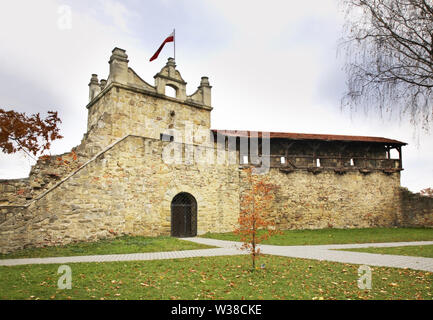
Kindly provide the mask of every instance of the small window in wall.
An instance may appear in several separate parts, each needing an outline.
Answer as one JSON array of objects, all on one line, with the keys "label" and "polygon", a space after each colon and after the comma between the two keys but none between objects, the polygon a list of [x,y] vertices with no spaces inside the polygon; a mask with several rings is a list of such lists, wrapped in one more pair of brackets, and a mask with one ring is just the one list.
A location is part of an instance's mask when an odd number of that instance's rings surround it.
[{"label": "small window in wall", "polygon": [[248,155],[243,155],[242,158],[242,164],[248,164]]},{"label": "small window in wall", "polygon": [[281,164],[285,164],[286,162],[286,161],[285,157],[282,157],[280,158]]},{"label": "small window in wall", "polygon": [[165,95],[169,97],[176,98],[176,89],[170,86],[166,86],[165,89]]},{"label": "small window in wall", "polygon": [[350,160],[350,166],[354,166],[354,161],[352,157]]},{"label": "small window in wall", "polygon": [[320,160],[318,157],[316,160],[316,167],[320,167],[321,165]]},{"label": "small window in wall", "polygon": [[172,135],[161,133],[160,136],[160,140],[163,141],[174,141],[174,139],[173,135]]}]

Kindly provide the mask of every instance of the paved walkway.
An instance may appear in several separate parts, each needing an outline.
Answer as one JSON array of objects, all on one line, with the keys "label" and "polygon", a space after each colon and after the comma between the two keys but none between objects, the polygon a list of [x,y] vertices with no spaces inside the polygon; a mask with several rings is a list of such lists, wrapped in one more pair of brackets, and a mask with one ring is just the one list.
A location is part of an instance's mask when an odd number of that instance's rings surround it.
[{"label": "paved walkway", "polygon": [[245,254],[245,252],[240,252],[240,250],[227,248],[216,248],[214,249],[209,249],[187,250],[181,251],[159,252],[142,253],[122,254],[102,255],[80,256],[59,257],[41,258],[6,259],[0,261],[0,266],[11,266],[33,264],[62,264],[69,263],[92,262],[104,262],[127,261],[156,260],[170,259],[187,258],[211,256],[221,256]]},{"label": "paved walkway", "polygon": [[[433,258],[416,257],[393,255],[385,255],[359,252],[339,251],[335,249],[359,248],[372,247],[390,247],[420,245],[433,245],[433,241],[418,241],[414,242],[373,243],[361,244],[321,245],[295,246],[260,245],[261,252],[267,254],[290,257],[330,261],[355,264],[362,264],[372,266],[378,266],[404,268],[433,272]],[[193,250],[145,253],[102,255],[61,257],[16,259],[0,260],[0,266],[8,266],[32,264],[59,264],[84,262],[138,261],[143,260],[170,259],[199,257],[206,256],[220,256],[246,254],[246,252],[240,250],[241,244],[240,242],[218,240],[203,238],[184,238],[185,240],[218,247],[220,248]]]},{"label": "paved walkway", "polygon": [[[321,260],[364,265],[403,268],[408,268],[418,270],[433,272],[433,258],[404,256],[400,255],[376,254],[360,252],[342,251],[337,250],[341,249],[375,247],[391,247],[421,245],[433,245],[433,241],[414,241],[412,242],[373,243],[359,244],[319,245],[297,246],[288,246],[260,245],[260,252],[266,254],[298,258]],[[217,240],[204,238],[186,238],[184,239],[198,243],[228,248],[233,249],[240,248],[241,243],[237,242]]]}]

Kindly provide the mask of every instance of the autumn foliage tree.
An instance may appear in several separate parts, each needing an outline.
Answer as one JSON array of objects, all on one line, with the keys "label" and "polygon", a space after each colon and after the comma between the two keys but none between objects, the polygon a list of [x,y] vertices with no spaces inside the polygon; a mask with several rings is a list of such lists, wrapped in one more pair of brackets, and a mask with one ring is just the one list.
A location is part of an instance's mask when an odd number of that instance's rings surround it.
[{"label": "autumn foliage tree", "polygon": [[59,133],[58,125],[61,121],[58,116],[58,113],[53,111],[48,111],[48,116],[44,119],[42,119],[39,113],[28,116],[24,113],[20,113],[12,110],[6,111],[0,108],[0,150],[9,154],[15,153],[19,151],[23,151],[28,154],[32,154],[35,156],[49,149],[52,141],[63,138]]},{"label": "autumn foliage tree", "polygon": [[274,223],[270,218],[270,213],[272,209],[272,205],[275,198],[274,192],[276,186],[268,182],[265,176],[253,174],[251,167],[244,169],[249,187],[243,194],[241,201],[241,209],[238,221],[240,226],[234,232],[240,236],[240,240],[243,242],[242,249],[249,251],[251,254],[253,271],[256,265],[256,260],[260,254],[260,249],[256,246],[277,232],[274,227]]}]

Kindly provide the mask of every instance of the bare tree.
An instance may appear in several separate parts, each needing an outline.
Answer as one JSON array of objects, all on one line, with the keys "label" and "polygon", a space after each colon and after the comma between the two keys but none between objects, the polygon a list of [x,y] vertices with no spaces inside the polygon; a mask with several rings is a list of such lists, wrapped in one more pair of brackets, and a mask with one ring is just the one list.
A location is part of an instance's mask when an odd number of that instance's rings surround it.
[{"label": "bare tree", "polygon": [[401,115],[408,114],[413,125],[428,131],[433,121],[433,0],[340,0],[346,11],[346,21],[340,49],[343,49],[346,54],[345,70],[348,77],[348,90],[342,101],[343,105],[353,107],[376,108],[381,112],[397,112]]}]

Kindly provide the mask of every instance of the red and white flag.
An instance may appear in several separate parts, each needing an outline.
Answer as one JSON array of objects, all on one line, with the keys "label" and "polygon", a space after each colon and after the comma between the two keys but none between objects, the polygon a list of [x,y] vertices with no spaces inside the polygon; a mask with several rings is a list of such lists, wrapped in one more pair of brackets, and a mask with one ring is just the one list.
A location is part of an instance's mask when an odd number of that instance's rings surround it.
[{"label": "red and white flag", "polygon": [[163,42],[161,45],[155,53],[150,59],[149,61],[152,61],[156,59],[159,55],[165,44],[169,42],[174,42],[175,35],[174,30]]}]

